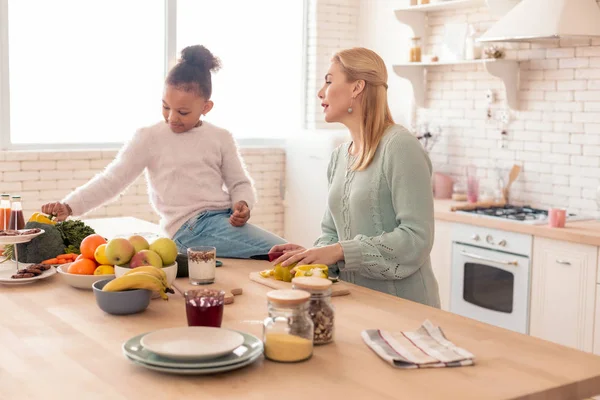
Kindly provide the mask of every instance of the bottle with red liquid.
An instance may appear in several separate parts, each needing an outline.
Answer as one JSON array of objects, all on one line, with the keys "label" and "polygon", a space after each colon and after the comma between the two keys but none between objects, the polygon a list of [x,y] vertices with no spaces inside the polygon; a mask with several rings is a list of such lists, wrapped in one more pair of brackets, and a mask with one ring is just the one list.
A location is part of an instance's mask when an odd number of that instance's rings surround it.
[{"label": "bottle with red liquid", "polygon": [[0,230],[5,230],[9,229],[10,216],[11,212],[11,208],[10,195],[8,194],[2,194],[0,197]]},{"label": "bottle with red liquid", "polygon": [[205,289],[201,290],[189,290],[185,292],[186,313],[189,327],[190,326],[221,327],[224,307],[224,298],[225,292],[221,290]]},{"label": "bottle with red liquid", "polygon": [[21,197],[19,196],[12,196],[12,200],[9,224],[9,229],[16,230],[23,229],[25,225],[23,212],[22,208]]}]

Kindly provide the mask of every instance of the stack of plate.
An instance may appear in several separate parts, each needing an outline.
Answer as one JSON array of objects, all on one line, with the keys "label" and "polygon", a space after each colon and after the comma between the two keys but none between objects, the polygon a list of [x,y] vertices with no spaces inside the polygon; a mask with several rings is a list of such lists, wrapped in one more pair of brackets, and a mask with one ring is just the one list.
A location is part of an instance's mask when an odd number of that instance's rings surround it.
[{"label": "stack of plate", "polygon": [[181,327],[155,331],[135,336],[123,344],[122,349],[125,357],[137,365],[153,370],[175,374],[186,375],[196,375],[213,374],[232,370],[244,367],[256,361],[263,354],[263,342],[255,336],[242,332],[220,328],[202,327]]}]

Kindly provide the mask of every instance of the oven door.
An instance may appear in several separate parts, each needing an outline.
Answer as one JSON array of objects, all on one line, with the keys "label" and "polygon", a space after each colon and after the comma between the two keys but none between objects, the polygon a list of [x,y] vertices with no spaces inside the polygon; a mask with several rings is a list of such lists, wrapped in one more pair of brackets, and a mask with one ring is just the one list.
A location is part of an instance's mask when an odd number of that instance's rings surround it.
[{"label": "oven door", "polygon": [[468,245],[454,242],[452,256],[452,273],[450,311],[454,313],[496,326],[527,334],[528,328],[530,261],[528,257]]}]

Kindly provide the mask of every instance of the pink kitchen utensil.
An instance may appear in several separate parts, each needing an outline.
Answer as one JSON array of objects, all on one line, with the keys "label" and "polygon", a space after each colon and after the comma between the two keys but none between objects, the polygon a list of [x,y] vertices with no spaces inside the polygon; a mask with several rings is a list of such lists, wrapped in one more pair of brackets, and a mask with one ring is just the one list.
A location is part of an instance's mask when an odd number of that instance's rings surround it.
[{"label": "pink kitchen utensil", "polygon": [[435,172],[434,175],[434,194],[435,198],[440,199],[451,199],[453,192],[453,183],[454,185],[453,179],[449,176],[443,173]]},{"label": "pink kitchen utensil", "polygon": [[554,228],[561,228],[565,227],[566,219],[566,209],[562,208],[550,208],[548,212],[549,218],[549,225]]}]

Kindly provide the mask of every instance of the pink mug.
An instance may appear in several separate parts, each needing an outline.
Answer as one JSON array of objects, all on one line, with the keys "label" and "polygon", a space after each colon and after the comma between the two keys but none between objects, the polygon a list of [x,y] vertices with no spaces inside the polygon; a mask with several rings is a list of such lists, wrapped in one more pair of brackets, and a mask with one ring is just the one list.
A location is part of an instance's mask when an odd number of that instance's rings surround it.
[{"label": "pink mug", "polygon": [[561,228],[565,227],[566,217],[566,209],[560,208],[550,208],[548,212],[549,218],[549,225],[554,228]]}]

